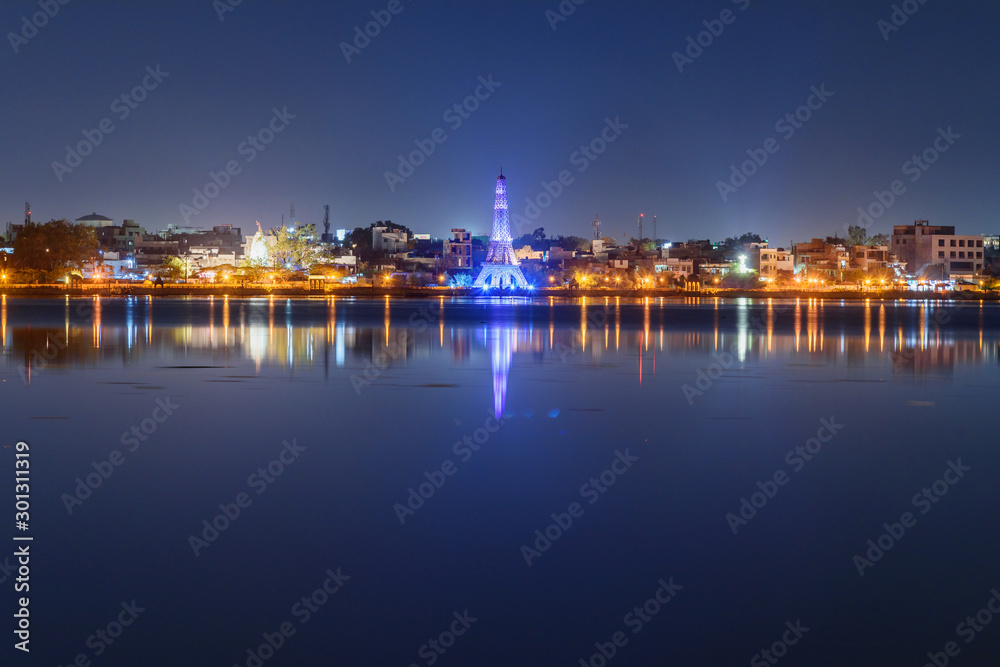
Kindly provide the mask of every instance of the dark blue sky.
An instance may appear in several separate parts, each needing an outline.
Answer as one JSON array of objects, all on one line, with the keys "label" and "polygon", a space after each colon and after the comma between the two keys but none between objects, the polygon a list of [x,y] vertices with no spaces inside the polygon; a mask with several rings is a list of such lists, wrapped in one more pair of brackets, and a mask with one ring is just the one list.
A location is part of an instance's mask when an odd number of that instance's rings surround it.
[{"label": "dark blue sky", "polygon": [[[558,10],[559,0],[495,2],[401,0],[402,11],[348,64],[340,45],[390,2],[242,2],[221,21],[211,0],[168,3],[70,2],[15,51],[8,32],[20,33],[24,16],[40,11],[36,2],[7,0],[0,10],[0,67],[6,92],[0,143],[5,169],[0,185],[0,221],[20,221],[27,200],[37,221],[100,212],[117,220],[132,218],[152,231],[185,222],[181,207],[232,159],[241,171],[190,221],[196,226],[277,224],[295,200],[298,221],[320,223],[323,204],[330,203],[334,228],[360,226],[385,218],[440,237],[456,226],[486,233],[491,225],[494,180],[502,163],[515,214],[567,169],[574,180],[528,227],[544,226],[549,233],[589,236],[595,212],[600,214],[604,232],[634,235],[637,213],[658,214],[660,238],[723,237],[753,230],[779,243],[836,233],[898,178],[907,189],[869,231],[884,231],[919,218],[973,233],[1000,233],[998,82],[1000,8],[993,3],[929,1],[885,41],[877,23],[893,14],[892,2],[809,2],[733,0],[710,2],[585,2],[553,31],[545,11]],[[681,74],[671,56],[728,8],[735,19]],[[384,175],[439,127],[448,139],[392,192]],[[772,137],[780,148],[725,202],[716,184]],[[52,166],[107,117],[115,129],[60,182]],[[935,143],[939,128],[950,128],[961,137],[914,183],[903,164]],[[285,108],[296,117],[250,163],[239,146]],[[478,89],[478,78],[491,76],[501,84],[457,129],[442,114]],[[774,124],[807,102],[812,85],[834,93],[790,138]],[[135,87],[157,65],[169,75],[122,119],[124,105],[112,102]],[[593,162],[572,154],[600,136],[608,117],[629,126]]]}]

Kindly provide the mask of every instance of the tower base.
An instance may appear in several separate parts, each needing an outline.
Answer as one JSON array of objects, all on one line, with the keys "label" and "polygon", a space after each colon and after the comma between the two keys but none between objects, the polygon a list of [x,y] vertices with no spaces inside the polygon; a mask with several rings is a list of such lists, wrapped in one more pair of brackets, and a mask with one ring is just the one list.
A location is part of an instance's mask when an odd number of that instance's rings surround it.
[{"label": "tower base", "polygon": [[515,289],[526,290],[530,287],[519,266],[503,264],[484,264],[480,273],[473,284],[474,288],[502,289],[506,290]]}]

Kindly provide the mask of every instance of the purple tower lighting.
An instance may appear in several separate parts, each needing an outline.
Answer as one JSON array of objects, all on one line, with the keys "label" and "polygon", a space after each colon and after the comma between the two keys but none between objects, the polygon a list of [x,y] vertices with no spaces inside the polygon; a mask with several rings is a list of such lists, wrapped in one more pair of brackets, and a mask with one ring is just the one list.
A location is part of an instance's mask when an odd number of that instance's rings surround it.
[{"label": "purple tower lighting", "polygon": [[512,245],[509,219],[506,180],[502,173],[497,179],[493,225],[490,246],[481,272],[474,283],[474,288],[530,289],[518,264]]}]

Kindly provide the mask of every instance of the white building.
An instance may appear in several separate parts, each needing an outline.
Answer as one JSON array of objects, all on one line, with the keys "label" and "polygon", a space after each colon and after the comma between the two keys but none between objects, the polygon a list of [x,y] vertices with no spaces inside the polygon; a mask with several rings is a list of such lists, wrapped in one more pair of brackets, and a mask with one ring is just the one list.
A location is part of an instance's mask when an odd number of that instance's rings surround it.
[{"label": "white building", "polygon": [[757,271],[760,277],[765,278],[776,278],[779,271],[793,272],[794,268],[794,262],[791,252],[782,248],[773,248],[762,247],[756,249],[755,253],[750,255],[750,267]]},{"label": "white building", "polygon": [[[666,263],[661,272],[671,275],[687,278],[695,273],[694,264],[696,262],[692,259],[667,258],[659,261]],[[659,262],[656,269],[660,268]]]},{"label": "white building", "polygon": [[126,278],[135,273],[135,259],[123,253],[104,251],[100,259],[87,261],[82,267],[82,278],[89,279],[96,276],[107,279],[114,278]]},{"label": "white building", "polygon": [[375,251],[388,255],[395,255],[407,252],[408,239],[406,233],[398,230],[393,230],[387,227],[373,227],[373,235],[372,246]]}]

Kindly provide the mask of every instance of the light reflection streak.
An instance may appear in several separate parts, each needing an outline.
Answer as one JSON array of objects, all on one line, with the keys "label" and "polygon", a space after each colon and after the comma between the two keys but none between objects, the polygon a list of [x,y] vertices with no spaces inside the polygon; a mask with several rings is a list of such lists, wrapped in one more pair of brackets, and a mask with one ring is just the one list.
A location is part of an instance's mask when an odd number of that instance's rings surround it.
[{"label": "light reflection streak", "polygon": [[499,420],[503,414],[506,401],[508,377],[513,358],[513,354],[516,343],[517,330],[513,328],[492,328],[489,333],[493,384],[494,414],[495,418]]}]

